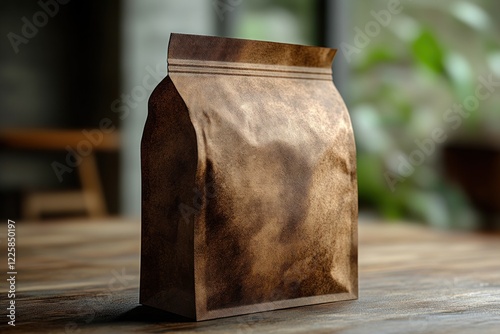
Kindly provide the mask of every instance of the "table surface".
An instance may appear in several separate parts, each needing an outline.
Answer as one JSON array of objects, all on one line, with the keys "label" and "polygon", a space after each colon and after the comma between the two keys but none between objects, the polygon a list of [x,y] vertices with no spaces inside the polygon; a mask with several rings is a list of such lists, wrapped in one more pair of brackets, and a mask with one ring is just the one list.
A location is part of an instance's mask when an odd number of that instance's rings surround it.
[{"label": "table surface", "polygon": [[[6,284],[1,284],[0,299],[2,314],[0,332],[107,333],[143,332],[148,333],[172,332],[181,333],[201,332],[206,333],[448,333],[500,333],[500,235],[435,231],[418,225],[361,223],[359,227],[359,300],[302,307],[201,322],[194,322],[138,304],[140,233],[140,222],[115,219],[94,222],[80,221],[41,224],[17,223],[16,327],[7,326],[5,311],[7,300]],[[7,229],[3,223],[0,244],[4,249]],[[1,267],[7,267],[6,253],[3,249],[0,256]],[[0,275],[7,277],[6,270]]]}]

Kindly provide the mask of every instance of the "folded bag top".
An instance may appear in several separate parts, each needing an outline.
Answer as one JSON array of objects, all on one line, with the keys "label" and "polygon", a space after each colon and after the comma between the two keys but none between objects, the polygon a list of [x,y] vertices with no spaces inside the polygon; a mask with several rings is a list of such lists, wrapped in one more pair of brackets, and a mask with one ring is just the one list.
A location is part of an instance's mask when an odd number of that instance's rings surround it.
[{"label": "folded bag top", "polygon": [[330,68],[336,50],[317,47],[193,35],[171,34],[168,54],[168,76],[158,85],[150,97],[148,118],[144,129],[141,152],[142,174],[142,239],[140,303],[199,320],[312,304],[357,298],[357,191],[355,145],[347,109],[332,81]]},{"label": "folded bag top", "polygon": [[170,38],[168,53],[169,64],[174,60],[212,61],[221,62],[272,65],[269,69],[272,70],[272,66],[289,66],[331,69],[332,63],[336,50],[327,48],[249,40],[192,35],[176,34],[172,34]]}]

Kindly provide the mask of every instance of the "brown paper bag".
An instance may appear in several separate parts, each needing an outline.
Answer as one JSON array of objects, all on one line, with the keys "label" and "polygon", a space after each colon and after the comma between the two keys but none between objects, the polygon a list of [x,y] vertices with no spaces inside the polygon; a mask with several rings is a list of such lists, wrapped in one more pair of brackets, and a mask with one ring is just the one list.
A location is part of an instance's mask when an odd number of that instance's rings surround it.
[{"label": "brown paper bag", "polygon": [[140,303],[199,320],[284,308],[357,298],[357,192],[355,146],[348,112],[331,79],[331,64],[336,50],[325,48],[203,36],[171,34],[168,52],[168,76],[156,87],[149,100],[149,113],[142,139],[142,244]]}]

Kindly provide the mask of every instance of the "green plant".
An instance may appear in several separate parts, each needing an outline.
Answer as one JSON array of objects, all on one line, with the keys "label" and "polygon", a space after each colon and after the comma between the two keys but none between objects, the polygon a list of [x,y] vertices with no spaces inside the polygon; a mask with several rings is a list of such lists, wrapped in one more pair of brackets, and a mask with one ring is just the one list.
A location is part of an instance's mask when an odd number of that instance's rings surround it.
[{"label": "green plant", "polygon": [[[500,75],[500,43],[497,38],[499,30],[487,13],[500,6],[494,1],[452,1],[438,2],[424,1],[420,2],[405,3],[404,11],[392,20],[351,63],[352,74],[350,107],[358,145],[358,170],[360,205],[367,207],[373,207],[386,218],[398,219],[409,216],[442,227],[473,227],[477,220],[465,196],[457,189],[443,179],[439,170],[440,149],[443,142],[435,143],[432,151],[429,139],[437,129],[442,129],[442,137],[447,141],[463,138],[470,140],[496,135],[500,120],[500,116],[496,108],[500,103],[499,94],[493,94],[487,99],[480,100],[477,107],[452,123],[448,119],[455,104],[469,103],[478,86],[478,76]],[[414,170],[404,175],[400,173],[402,164],[416,150],[423,151],[415,156],[425,156],[421,164],[409,166]],[[367,17],[362,15],[353,22],[366,22]],[[422,147],[422,143],[428,143],[427,152]],[[370,2],[371,6],[382,3]]]}]

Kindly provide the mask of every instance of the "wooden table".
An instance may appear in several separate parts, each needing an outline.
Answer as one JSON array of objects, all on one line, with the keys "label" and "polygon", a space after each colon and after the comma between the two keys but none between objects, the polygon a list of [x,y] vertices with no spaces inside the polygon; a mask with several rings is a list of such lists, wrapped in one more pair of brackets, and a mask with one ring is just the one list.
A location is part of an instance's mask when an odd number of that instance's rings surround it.
[{"label": "wooden table", "polygon": [[[141,332],[150,333],[170,332],[183,333],[199,332],[212,333],[500,333],[500,236],[462,233],[440,232],[417,226],[361,223],[359,230],[360,298],[356,301],[342,302],[290,309],[196,323],[165,313],[138,305],[140,234],[139,221],[108,220],[95,222],[85,221],[42,224],[17,223],[17,315],[15,328],[6,325],[6,284],[1,285],[0,305],[2,310],[0,332],[107,333]],[[5,225],[1,225],[1,276],[6,277]]]}]

